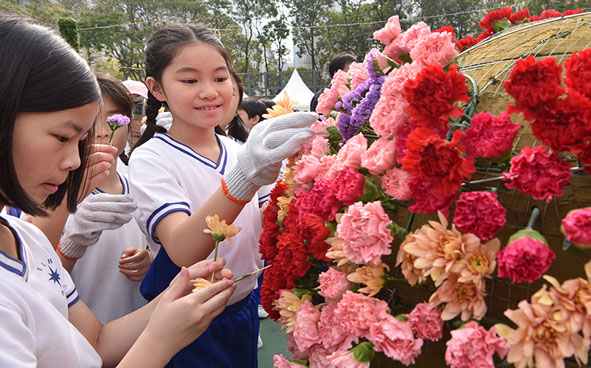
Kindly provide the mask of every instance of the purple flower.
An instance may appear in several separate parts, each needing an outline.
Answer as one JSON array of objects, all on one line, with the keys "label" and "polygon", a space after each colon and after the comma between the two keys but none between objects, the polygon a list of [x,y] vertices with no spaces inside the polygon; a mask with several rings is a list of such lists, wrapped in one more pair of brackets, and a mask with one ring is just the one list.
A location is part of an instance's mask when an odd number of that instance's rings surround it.
[{"label": "purple flower", "polygon": [[130,118],[121,114],[114,114],[116,115],[109,116],[107,119],[107,123],[111,131],[111,133],[109,139],[109,144],[111,144],[113,136],[116,130],[120,127],[124,125],[128,125],[130,122]]}]

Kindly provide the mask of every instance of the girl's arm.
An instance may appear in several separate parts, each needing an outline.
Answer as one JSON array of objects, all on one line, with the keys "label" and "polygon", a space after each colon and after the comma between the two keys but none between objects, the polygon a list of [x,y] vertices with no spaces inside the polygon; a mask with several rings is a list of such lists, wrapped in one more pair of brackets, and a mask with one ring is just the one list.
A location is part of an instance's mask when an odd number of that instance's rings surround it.
[{"label": "girl's arm", "polygon": [[[79,301],[69,308],[69,319],[96,349],[103,361],[104,366],[109,367],[117,365],[121,367],[162,367],[181,349],[193,341],[206,330],[212,319],[222,312],[227,301],[235,289],[231,271],[222,268],[225,262],[222,258],[214,263],[210,260],[204,261],[188,268],[183,268],[167,289],[156,298],[143,307],[123,317],[103,325],[83,302]],[[192,285],[188,280],[199,277],[208,277],[214,271],[218,282],[194,293],[191,292]]]}]

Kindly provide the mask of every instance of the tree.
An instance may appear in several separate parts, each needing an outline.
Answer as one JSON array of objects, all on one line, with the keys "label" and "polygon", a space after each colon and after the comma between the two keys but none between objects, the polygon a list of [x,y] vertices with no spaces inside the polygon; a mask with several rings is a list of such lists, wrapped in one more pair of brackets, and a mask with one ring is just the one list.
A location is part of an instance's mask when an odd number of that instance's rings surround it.
[{"label": "tree", "polygon": [[290,32],[289,31],[287,22],[285,16],[281,15],[279,18],[272,21],[266,24],[263,28],[263,32],[266,36],[275,52],[276,56],[276,67],[278,71],[283,70],[284,66],[284,59],[288,51],[285,44]]}]

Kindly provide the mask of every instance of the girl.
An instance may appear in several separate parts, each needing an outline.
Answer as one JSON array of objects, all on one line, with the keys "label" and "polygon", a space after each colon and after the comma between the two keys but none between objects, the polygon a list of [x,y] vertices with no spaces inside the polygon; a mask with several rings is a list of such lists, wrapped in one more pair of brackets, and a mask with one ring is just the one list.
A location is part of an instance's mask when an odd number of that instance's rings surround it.
[{"label": "girl", "polygon": [[[108,176],[94,192],[81,203],[76,214],[71,215],[66,224],[58,251],[63,264],[77,286],[81,298],[104,324],[131,312],[147,303],[139,292],[140,282],[151,264],[151,256],[147,248],[147,240],[135,221],[131,221],[131,212],[138,208],[130,195],[127,176],[119,172],[118,160],[114,160]],[[107,122],[108,117],[117,114],[132,116],[133,100],[122,83],[110,77],[98,76],[97,80],[101,91],[103,106],[94,127],[94,143],[109,144],[110,129]],[[129,125],[123,125],[113,133],[112,146],[118,149],[115,158],[125,150]],[[104,216],[101,222],[99,216]]]},{"label": "girl", "polygon": [[[150,91],[146,111],[148,128],[140,140],[148,142],[133,151],[130,160],[130,177],[132,193],[138,204],[140,228],[148,233],[150,246],[157,254],[142,284],[142,294],[149,299],[158,294],[170,281],[181,266],[211,257],[214,245],[211,235],[204,233],[206,216],[217,214],[222,219],[241,227],[242,231],[233,238],[231,244],[225,241],[219,245],[219,251],[228,261],[228,266],[237,276],[259,269],[262,263],[257,250],[261,221],[256,194],[258,187],[275,182],[283,159],[297,152],[303,143],[313,135],[310,126],[318,117],[313,113],[293,114],[269,120],[252,131],[246,143],[242,146],[227,137],[216,135],[214,131],[228,111],[232,98],[231,65],[227,52],[213,33],[202,26],[169,24],[156,32],[148,42],[146,49],[146,83]],[[168,366],[183,367],[257,367],[257,350],[258,322],[256,298],[252,292],[257,278],[251,277],[240,282],[225,311],[201,337],[174,357]],[[173,122],[168,133],[157,133],[150,139],[156,129],[155,118],[163,102],[171,111]]]},{"label": "girl", "polygon": [[[182,270],[169,289],[151,303],[131,314],[103,326],[79,298],[75,287],[44,234],[36,227],[12,216],[0,216],[0,346],[0,367],[88,367],[113,366],[119,363],[119,367],[161,367],[176,352],[205,330],[212,318],[221,312],[233,289],[233,282],[222,277],[232,277],[230,270],[222,270],[223,262],[204,262]],[[86,139],[99,111],[100,95],[96,80],[85,61],[64,41],[46,28],[32,24],[20,17],[0,14],[0,68],[7,77],[0,80],[0,200],[0,207],[10,206],[39,217],[45,213],[44,208],[56,208],[67,194],[67,208],[74,212],[85,175],[85,165],[89,161],[89,179],[92,185],[107,176],[115,151],[107,145],[97,145],[88,149]],[[187,295],[190,289],[189,278],[210,276],[214,271],[220,281],[209,287]]]},{"label": "girl", "polygon": [[238,110],[238,114],[248,129],[250,130],[258,123],[266,119],[262,116],[267,113],[267,105],[257,98],[253,97],[249,97],[240,102]]},{"label": "girl", "polygon": [[241,144],[247,140],[249,131],[244,124],[240,117],[238,116],[237,111],[238,107],[242,101],[242,97],[244,92],[244,87],[241,78],[235,70],[230,70],[233,89],[232,100],[229,108],[221,123],[219,125],[221,132],[216,127],[216,133],[225,135]]}]

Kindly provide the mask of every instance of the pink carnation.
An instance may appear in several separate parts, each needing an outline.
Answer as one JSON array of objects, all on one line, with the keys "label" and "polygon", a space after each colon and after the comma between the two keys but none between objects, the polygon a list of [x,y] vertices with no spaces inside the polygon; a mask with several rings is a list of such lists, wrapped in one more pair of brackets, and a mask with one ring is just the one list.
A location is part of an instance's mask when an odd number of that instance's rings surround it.
[{"label": "pink carnation", "polygon": [[347,274],[338,271],[332,267],[327,271],[319,274],[318,280],[320,284],[319,289],[319,294],[325,298],[329,301],[334,301],[339,300],[346,291],[350,289],[351,283],[347,279]]},{"label": "pink carnation", "polygon": [[329,353],[323,349],[321,345],[316,345],[311,348],[309,359],[309,368],[325,368],[329,366],[330,362],[328,357]]},{"label": "pink carnation", "polygon": [[351,90],[355,90],[358,86],[370,78],[367,70],[366,62],[362,63],[353,62],[351,63],[347,72],[347,77],[351,80],[350,85],[351,83]]},{"label": "pink carnation", "polygon": [[309,354],[307,352],[303,352],[298,349],[297,345],[293,336],[293,332],[286,334],[287,345],[287,349],[291,352],[291,359],[294,360],[306,360],[309,358]]},{"label": "pink carnation", "polygon": [[339,167],[349,167],[353,169],[359,169],[361,166],[361,158],[363,154],[367,151],[367,141],[363,134],[357,134],[348,140],[339,151],[337,155],[337,162]]},{"label": "pink carnation", "polygon": [[484,158],[495,158],[500,157],[512,148],[516,136],[521,126],[516,123],[512,123],[509,113],[503,112],[497,117],[488,112],[480,112],[473,116],[470,123],[470,128],[462,132],[461,142],[464,146],[468,156],[476,156]]},{"label": "pink carnation", "polygon": [[409,53],[414,47],[421,37],[430,33],[430,29],[428,25],[424,22],[420,22],[415,24],[403,33],[398,36],[392,43],[386,46],[384,50],[384,54],[391,58],[395,58],[401,55]]},{"label": "pink carnation", "polygon": [[333,221],[340,207],[340,203],[333,190],[333,183],[325,179],[321,179],[316,181],[309,194],[302,190],[297,191],[296,200],[300,215],[308,213],[316,214],[317,215],[326,221]]},{"label": "pink carnation", "polygon": [[401,169],[397,168],[392,168],[386,172],[382,178],[381,185],[385,192],[396,199],[402,201],[410,200],[412,198],[410,189],[409,184],[412,179],[412,175],[405,171]]},{"label": "pink carnation", "polygon": [[456,208],[453,222],[460,230],[466,233],[471,233],[477,236],[483,243],[489,240],[505,225],[506,221],[505,216],[506,210],[497,199],[497,194],[483,191],[465,192],[461,194],[456,202]]},{"label": "pink carnation", "polygon": [[299,364],[291,362],[287,359],[281,354],[282,355],[274,355],[273,358],[273,368],[302,368],[303,366]]},{"label": "pink carnation", "polygon": [[412,312],[407,316],[409,325],[418,338],[433,341],[437,341],[442,337],[443,331],[443,321],[441,317],[441,311],[439,308],[432,306],[428,303],[421,303],[416,305]]},{"label": "pink carnation", "polygon": [[382,95],[388,95],[392,96],[401,95],[404,93],[404,86],[407,81],[415,79],[418,74],[422,69],[422,65],[413,62],[404,64],[398,69],[391,71],[388,75],[382,87]]},{"label": "pink carnation", "polygon": [[335,181],[335,190],[337,199],[341,201],[344,205],[348,206],[356,202],[359,197],[364,193],[365,183],[365,177],[357,171],[351,168],[346,168],[338,174]]},{"label": "pink carnation", "polygon": [[400,128],[410,117],[406,109],[408,105],[402,94],[390,95],[382,94],[370,116],[370,125],[377,134],[384,138],[390,138],[396,136]]},{"label": "pink carnation", "polygon": [[456,193],[449,196],[444,196],[435,191],[431,182],[418,177],[413,177],[409,184],[413,201],[414,199],[414,204],[409,207],[409,211],[417,213],[434,213],[439,210],[447,217],[449,214],[449,208],[456,196]]},{"label": "pink carnation", "polygon": [[358,342],[358,338],[348,335],[342,328],[339,323],[339,320],[335,313],[338,305],[336,302],[332,302],[322,308],[321,313],[320,320],[318,324],[318,329],[323,346],[327,351],[332,352],[339,350],[349,350],[352,346],[352,342]]},{"label": "pink carnation", "polygon": [[337,155],[327,155],[329,156],[324,156],[320,159],[321,163],[320,176],[317,180],[319,179],[334,180],[338,174],[340,165]]},{"label": "pink carnation", "polygon": [[296,163],[296,171],[294,176],[294,180],[298,183],[303,185],[310,184],[314,181],[314,179],[318,176],[321,164],[318,158],[311,155],[305,155]]},{"label": "pink carnation", "polygon": [[298,154],[302,156],[307,155],[311,155],[315,157],[319,160],[329,151],[329,143],[327,139],[322,135],[316,134],[312,139],[304,144]]},{"label": "pink carnation", "polygon": [[295,316],[296,322],[293,334],[297,347],[300,351],[305,351],[314,345],[321,342],[318,331],[318,322],[320,318],[320,313],[309,301],[305,301],[298,309]]},{"label": "pink carnation", "polygon": [[415,339],[413,333],[409,324],[405,323],[388,314],[383,320],[378,323],[371,325],[370,332],[368,339],[374,343],[374,350],[380,352],[384,352],[385,355],[406,365],[414,364],[414,360],[421,352],[421,348],[423,344],[423,340],[419,339]]},{"label": "pink carnation", "polygon": [[339,324],[344,331],[352,337],[365,338],[369,336],[370,328],[374,325],[381,323],[389,314],[389,307],[385,301],[350,291],[347,291],[339,302],[334,312]]},{"label": "pink carnation", "polygon": [[391,16],[388,20],[385,26],[381,29],[373,33],[373,38],[380,41],[385,45],[389,44],[397,38],[401,31],[401,27],[399,22],[399,18],[396,14],[396,16]]},{"label": "pink carnation", "polygon": [[478,325],[475,321],[471,321],[462,328],[451,331],[452,338],[447,343],[447,348],[445,356],[446,362],[451,368],[470,368],[474,367],[485,368],[494,368],[493,356],[495,352],[503,359],[509,350],[509,344],[502,338],[497,335],[495,327],[491,327],[489,331]]},{"label": "pink carnation", "polygon": [[385,213],[380,201],[375,201],[365,205],[360,201],[348,207],[347,212],[342,216],[341,221],[337,228],[338,234],[344,239],[343,249],[348,259],[358,264],[372,263],[377,265],[381,261],[381,256],[391,254],[390,244],[393,240],[388,226],[392,223],[387,214]]},{"label": "pink carnation", "polygon": [[437,65],[446,66],[456,57],[458,53],[452,40],[453,34],[449,32],[434,32],[422,36],[417,43],[414,48],[411,49],[410,56],[413,61],[426,66],[429,65]]},{"label": "pink carnation", "polygon": [[333,77],[331,84],[329,88],[325,88],[323,94],[319,96],[316,112],[320,113],[325,115],[330,113],[333,109],[335,105],[339,98],[346,94],[350,92],[349,88],[347,86],[348,82],[347,78],[347,74],[343,71],[339,70]]},{"label": "pink carnation", "polygon": [[552,261],[556,256],[554,252],[548,245],[541,241],[528,236],[524,236],[514,241],[497,253],[498,273],[498,277],[511,277],[513,283],[518,283],[523,281],[532,282],[537,280],[550,268]]},{"label": "pink carnation", "polygon": [[587,246],[591,246],[591,208],[584,208],[570,211],[562,221],[562,233],[566,236],[567,240],[578,245]]},{"label": "pink carnation", "polygon": [[571,175],[570,169],[571,165],[562,159],[551,151],[548,152],[544,146],[537,146],[533,148],[524,147],[520,153],[511,159],[511,167],[509,173],[503,173],[503,177],[506,182],[506,187],[518,190],[526,194],[530,195],[535,199],[550,202],[554,196],[561,196],[563,192],[562,187],[570,183]]},{"label": "pink carnation", "polygon": [[337,351],[328,356],[329,362],[329,366],[326,368],[369,368],[371,364],[367,363],[362,363],[358,362],[350,351]]},{"label": "pink carnation", "polygon": [[381,52],[381,51],[376,48],[371,48],[370,53],[374,56],[378,63],[378,65],[383,72],[387,72],[391,67],[388,63],[388,57]]},{"label": "pink carnation", "polygon": [[361,157],[361,165],[369,170],[370,174],[376,175],[380,174],[394,166],[395,162],[395,150],[396,144],[395,140],[391,140],[388,138],[380,138],[372,144],[369,148]]},{"label": "pink carnation", "polygon": [[396,161],[399,165],[403,164],[402,160],[406,157],[406,152],[408,148],[407,145],[408,137],[417,127],[416,125],[408,123],[401,125],[398,131],[398,134],[396,138]]}]

